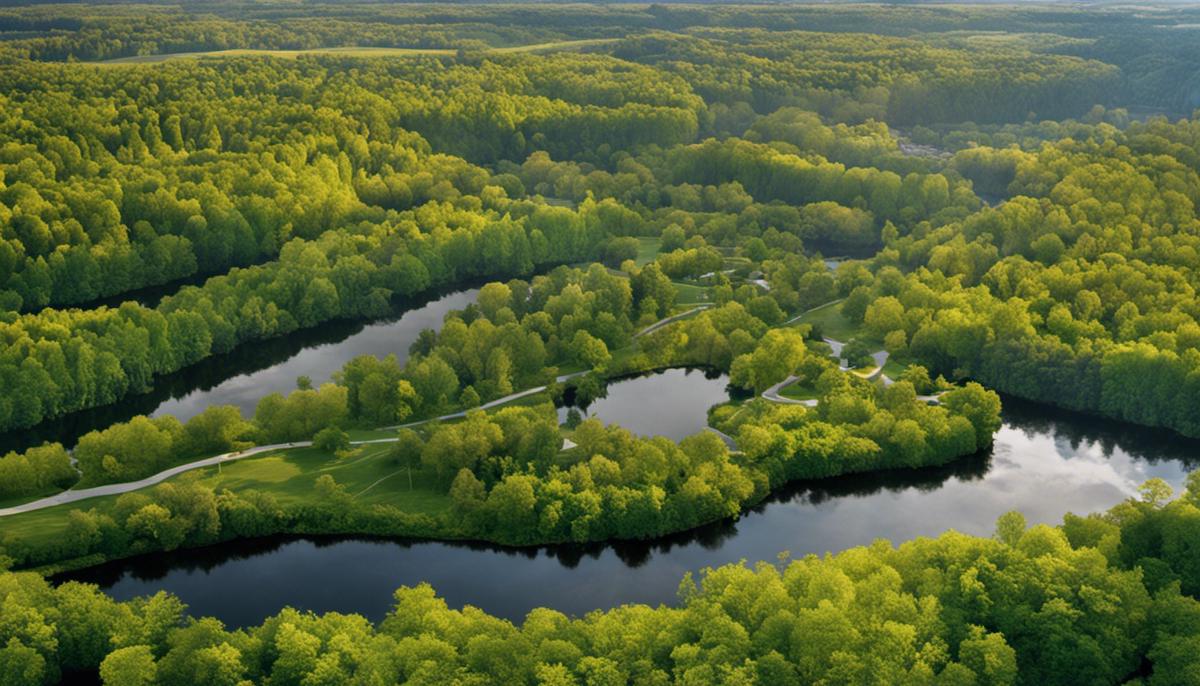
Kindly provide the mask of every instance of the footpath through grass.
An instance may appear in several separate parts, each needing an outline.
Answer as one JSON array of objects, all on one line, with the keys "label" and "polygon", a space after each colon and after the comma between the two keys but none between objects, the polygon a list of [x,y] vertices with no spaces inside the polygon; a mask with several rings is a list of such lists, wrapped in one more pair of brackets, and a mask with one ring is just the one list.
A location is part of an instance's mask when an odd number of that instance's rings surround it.
[{"label": "footpath through grass", "polygon": [[840,310],[841,301],[835,301],[806,313],[797,320],[796,324],[812,324],[823,337],[828,337],[839,341],[847,342],[864,334],[861,327],[856,325],[843,315]]},{"label": "footpath through grass", "polygon": [[[316,501],[316,479],[327,473],[356,500],[365,504],[386,503],[411,513],[437,515],[451,507],[447,488],[430,473],[419,469],[411,470],[412,484],[410,489],[409,470],[394,463],[388,456],[390,443],[357,446],[344,458],[313,448],[294,448],[196,470],[168,479],[164,483],[193,478],[217,492],[226,489],[236,492],[255,490],[273,495],[283,507],[287,507]],[[0,523],[4,536],[13,540],[55,537],[66,533],[69,511],[94,509],[103,513],[112,513],[119,496],[103,496],[6,517]]]},{"label": "footpath through grass", "polygon": [[812,400],[820,398],[817,391],[808,385],[797,382],[784,387],[779,391],[779,395],[786,398],[796,400]]}]

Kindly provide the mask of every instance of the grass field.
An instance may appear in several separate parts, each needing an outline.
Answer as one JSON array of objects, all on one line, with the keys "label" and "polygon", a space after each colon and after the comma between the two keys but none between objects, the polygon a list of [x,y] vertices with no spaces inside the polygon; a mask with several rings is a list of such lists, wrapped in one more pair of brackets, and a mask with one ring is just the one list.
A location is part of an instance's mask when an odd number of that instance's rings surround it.
[{"label": "grass field", "polygon": [[[444,56],[455,55],[457,50],[450,48],[403,48],[381,47],[354,47],[350,46],[291,50],[255,49],[237,49],[131,56],[94,63],[100,65],[156,64],[184,59],[214,58],[252,56],[268,56],[292,60],[307,55],[335,55],[355,57],[389,57]],[[518,46],[491,48],[486,52],[498,54],[534,53],[575,49],[614,42],[618,39],[584,39],[571,41],[560,41]]]},{"label": "grass field", "polygon": [[[199,477],[200,482],[218,491],[228,489],[237,492],[256,490],[274,495],[284,507],[313,499],[315,482],[321,475],[330,474],[356,500],[366,503],[386,503],[397,506],[408,512],[436,514],[446,510],[451,503],[445,488],[430,475],[414,469],[412,487],[410,491],[407,470],[394,464],[387,457],[389,444],[376,444],[358,447],[347,457],[341,458],[313,448],[303,448],[281,451],[193,471],[166,481]],[[105,496],[3,518],[3,532],[15,539],[52,537],[65,532],[69,511],[76,509],[110,512],[119,496]]]},{"label": "grass field", "polygon": [[656,258],[661,250],[661,239],[657,237],[639,237],[639,250],[635,262],[639,267],[643,266]]},{"label": "grass field", "polygon": [[413,489],[409,491],[408,470],[397,466],[388,457],[390,446],[386,444],[359,446],[349,456],[341,458],[313,448],[296,449],[223,465],[220,469],[210,468],[202,472],[201,482],[217,491],[228,489],[236,492],[254,490],[272,493],[285,505],[301,503],[312,498],[315,481],[322,475],[330,475],[354,497],[364,503],[389,503],[415,513],[438,513],[450,505],[443,486],[420,470],[413,470]]},{"label": "grass field", "polygon": [[785,387],[779,391],[779,395],[783,397],[795,400],[810,400],[819,398],[816,390],[805,384],[795,383]]},{"label": "grass field", "polygon": [[905,358],[898,359],[893,354],[886,362],[883,367],[883,374],[893,379],[897,379],[913,361]]},{"label": "grass field", "polygon": [[797,323],[808,323],[818,327],[822,336],[845,342],[863,334],[862,330],[841,314],[839,301],[813,310],[800,317]]},{"label": "grass field", "polygon": [[710,302],[707,288],[702,286],[675,282],[674,283],[678,291],[676,302],[676,306],[685,309],[691,308],[698,304]]}]

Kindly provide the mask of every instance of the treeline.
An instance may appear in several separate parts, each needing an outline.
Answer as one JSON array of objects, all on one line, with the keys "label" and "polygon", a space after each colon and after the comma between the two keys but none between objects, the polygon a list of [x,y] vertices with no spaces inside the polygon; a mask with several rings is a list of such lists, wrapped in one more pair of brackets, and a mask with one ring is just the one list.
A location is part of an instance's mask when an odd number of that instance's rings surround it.
[{"label": "treeline", "polygon": [[457,209],[448,204],[431,203],[416,211],[395,216],[381,224],[364,224],[324,235],[314,241],[293,240],[284,247],[278,261],[212,278],[202,287],[186,287],[152,309],[128,302],[117,308],[44,312],[11,317],[0,325],[0,385],[15,392],[0,400],[0,426],[14,429],[71,411],[114,402],[127,394],[147,389],[155,376],[186,367],[204,357],[230,350],[244,342],[277,336],[337,318],[376,316],[389,311],[390,299],[483,276],[528,274],[537,266],[584,259],[594,252],[605,234],[591,203],[576,211],[532,205],[507,205],[505,216]]},{"label": "treeline", "polygon": [[873,276],[852,265],[837,273],[842,293],[850,296],[842,310],[852,321],[863,322],[879,341],[890,334],[894,352],[909,351],[940,374],[974,378],[1002,392],[1142,424],[1170,428],[1189,435],[1200,434],[1195,382],[1200,364],[1200,322],[1195,299],[1200,227],[1194,212],[1200,193],[1194,124],[1155,120],[1121,132],[1110,127],[1102,141],[1065,140],[1033,152],[984,148],[959,152],[953,162],[968,176],[987,181],[1014,197],[998,207],[940,227],[894,235],[886,248],[870,262]]},{"label": "treeline", "polygon": [[[525,192],[551,197],[581,200],[590,197],[614,199],[627,209],[627,218],[612,224],[614,231],[642,235],[659,234],[673,226],[684,230],[684,239],[699,235],[712,245],[735,246],[770,231],[791,233],[802,240],[792,245],[835,254],[869,255],[881,246],[888,222],[907,229],[923,221],[943,223],[966,216],[982,204],[959,172],[934,173],[917,164],[905,174],[873,167],[847,167],[812,152],[732,138],[664,149],[647,149],[637,156],[622,157],[613,171],[585,162],[557,160],[542,152],[532,154],[519,166],[509,163],[499,165],[499,181],[515,177]],[[819,136],[820,129],[808,129],[809,118],[800,118],[795,126]]]},{"label": "treeline", "polygon": [[301,49],[354,46],[457,49],[467,51],[599,37],[628,39],[615,48],[618,55],[664,66],[662,71],[684,75],[719,112],[735,115],[744,108],[764,114],[782,106],[800,106],[843,121],[884,120],[902,124],[960,121],[1022,122],[1031,114],[1055,119],[1079,115],[1095,104],[1160,107],[1184,115],[1196,106],[1194,72],[1200,57],[1187,29],[1198,21],[1197,12],[1187,6],[1161,7],[1152,15],[1123,11],[1095,12],[1091,8],[989,7],[927,9],[903,6],[769,7],[605,7],[561,5],[438,8],[374,6],[368,10],[340,4],[255,7],[217,2],[200,11],[187,6],[132,8],[25,7],[0,13],[0,44],[9,56],[39,60],[98,60],[156,54],[237,49]]},{"label": "treeline", "polygon": [[966,49],[937,42],[859,33],[842,34],[768,29],[732,29],[695,26],[680,34],[654,34],[628,39],[611,50],[618,57],[660,66],[666,71],[682,75],[708,103],[734,106],[743,102],[762,115],[785,106],[803,107],[839,121],[861,122],[870,119],[899,124],[972,121],[989,123],[1023,121],[1033,112],[1051,119],[1079,115],[1098,103],[1109,103],[1110,92],[1119,82],[1119,70],[1103,62],[1031,51],[1025,47],[997,42],[984,49]]},{"label": "treeline", "polygon": [[[611,359],[611,351],[629,344],[635,321],[649,323],[670,311],[675,295],[674,287],[654,266],[640,272],[630,281],[594,264],[587,270],[560,268],[529,281],[492,282],[481,288],[477,304],[448,314],[440,331],[424,331],[402,367],[394,355],[381,359],[366,355],[352,359],[335,376],[336,383],[314,388],[304,385],[285,396],[276,392],[261,398],[250,421],[233,406],[213,406],[183,424],[171,415],[152,419],[143,416],[83,435],[74,450],[81,488],[139,479],[200,456],[228,452],[253,445],[310,440],[323,428],[360,426],[373,428],[470,408],[515,391],[552,382],[557,365],[603,372]],[[0,457],[0,473],[12,476],[0,483],[0,497],[32,496],[69,485],[76,479],[61,445],[53,444]]]},{"label": "treeline", "polygon": [[[535,609],[518,626],[471,608],[451,611],[428,585],[397,590],[394,609],[377,627],[354,615],[317,615],[286,609],[259,626],[230,632],[213,619],[186,619],[182,603],[165,593],[119,604],[92,586],[72,582],[53,587],[37,574],[4,572],[0,580],[7,601],[0,607],[3,673],[24,684],[55,683],[63,673],[98,669],[104,684],[192,684],[197,680],[230,686],[245,681],[291,684],[311,683],[315,674],[335,683],[466,682],[486,684],[735,683],[801,684],[834,679],[866,683],[1110,684],[1142,682],[1151,686],[1185,683],[1199,666],[1194,646],[1200,619],[1194,558],[1171,552],[1200,536],[1195,474],[1186,493],[1174,501],[1162,482],[1147,483],[1143,497],[1089,517],[1068,516],[1061,527],[1028,526],[1017,512],[1000,517],[992,540],[952,532],[892,546],[885,541],[824,557],[707,570],[699,582],[685,576],[676,607],[633,605],[572,619],[548,608]],[[192,501],[193,531],[272,513],[267,499],[191,494],[184,487],[165,497]],[[150,531],[154,518],[138,518]]]},{"label": "treeline", "polygon": [[931,406],[918,399],[911,383],[903,380],[884,389],[852,382],[856,377],[833,370],[824,372],[815,384],[819,391],[819,404],[814,408],[755,400],[740,414],[732,407],[719,407],[712,417],[716,427],[736,437],[739,449],[771,476],[771,484],[888,469],[916,468],[943,464],[989,446],[999,425],[1000,398],[974,383],[942,393],[939,406]]},{"label": "treeline", "polygon": [[559,268],[530,280],[485,284],[476,302],[465,310],[448,313],[440,330],[422,332],[403,367],[393,355],[382,360],[364,355],[349,362],[335,378],[348,389],[350,418],[377,426],[403,421],[412,417],[432,417],[459,407],[467,409],[513,392],[552,382],[559,368],[606,372],[614,351],[629,344],[636,322],[650,323],[669,312],[675,296],[674,286],[653,267],[630,278],[614,275],[597,263],[585,269]]},{"label": "treeline", "polygon": [[238,16],[238,12],[222,13],[215,5],[197,14],[184,7],[112,8],[101,11],[53,11],[30,8],[0,13],[0,36],[11,33],[9,50],[14,54],[43,61],[97,61],[132,56],[249,48],[260,49],[304,49],[344,46],[476,49],[494,45],[521,45],[559,40],[565,37],[562,30],[543,30],[517,25],[502,26],[485,14],[477,13],[474,22],[469,14],[461,13],[451,22],[405,21],[405,12],[377,8],[373,17],[327,5],[314,12],[280,12],[280,6],[265,11],[260,18]]},{"label": "treeline", "polygon": [[78,473],[71,463],[70,456],[61,444],[55,443],[29,449],[23,452],[12,451],[0,457],[0,498],[6,499],[38,495],[68,488],[78,480]]},{"label": "treeline", "polygon": [[[349,533],[485,540],[517,545],[654,538],[731,517],[796,478],[821,478],[870,470],[938,465],[988,446],[999,423],[999,399],[975,384],[944,393],[942,407],[929,407],[915,397],[911,381],[902,381],[880,394],[877,405],[869,384],[856,383],[819,356],[793,351],[782,368],[825,369],[819,383],[833,387],[822,399],[830,408],[748,406],[745,416],[726,406],[714,413],[720,427],[737,432],[738,453],[713,432],[702,432],[676,443],[664,437],[642,438],[591,418],[573,426],[573,447],[564,450],[556,410],[550,405],[470,412],[462,422],[401,429],[385,460],[445,489],[450,507],[442,513],[412,515],[393,505],[363,505],[327,475],[316,481],[317,498],[284,508],[271,494],[215,492],[190,475],[150,489],[124,494],[108,505],[67,512],[58,537],[9,535],[2,542],[17,566],[45,565],[84,559],[107,559],[273,533]],[[89,485],[119,469],[133,470],[153,459],[169,460],[172,451],[211,452],[246,445],[238,439],[259,434],[281,442],[315,436],[318,444],[347,421],[347,388],[330,384],[318,390],[299,389],[285,398],[270,395],[260,403],[253,425],[242,420],[234,407],[211,408],[182,427],[175,418],[140,419],[83,437],[76,452]],[[770,335],[753,356],[780,354],[777,337]],[[329,445],[346,449],[344,438]]]},{"label": "treeline", "polygon": [[[0,75],[0,128],[10,132],[0,150],[0,303],[5,309],[35,311],[43,307],[77,304],[197,274],[215,274],[275,257],[288,239],[309,239],[365,221],[382,224],[391,210],[403,211],[434,200],[478,207],[490,173],[446,152],[488,161],[544,149],[566,157],[605,146],[609,153],[652,141],[661,144],[693,141],[702,102],[679,80],[609,58],[566,56],[447,66],[432,60],[361,64],[356,80],[346,83],[330,74],[351,64],[333,60],[215,62],[204,65],[168,65],[149,71],[72,69],[33,64]],[[489,86],[498,73],[522,75],[501,91]],[[515,200],[524,188],[510,182],[502,185]],[[601,79],[621,85],[589,90]]]}]

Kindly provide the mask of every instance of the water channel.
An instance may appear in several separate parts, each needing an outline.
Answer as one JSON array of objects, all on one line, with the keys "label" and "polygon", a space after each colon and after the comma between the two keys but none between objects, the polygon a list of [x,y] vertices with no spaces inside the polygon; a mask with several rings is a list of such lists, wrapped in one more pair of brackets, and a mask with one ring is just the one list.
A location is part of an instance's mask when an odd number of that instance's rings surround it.
[{"label": "water channel", "polygon": [[[389,610],[393,589],[428,581],[455,609],[470,604],[517,622],[533,607],[546,606],[574,615],[628,603],[671,603],[683,574],[736,561],[774,561],[784,550],[795,556],[841,550],[885,537],[896,542],[953,529],[988,536],[998,515],[1017,508],[1032,522],[1058,523],[1067,511],[1082,514],[1103,510],[1133,494],[1143,480],[1159,476],[1178,488],[1200,452],[1198,442],[1005,399],[1004,423],[991,451],[939,468],[850,477],[792,485],[739,518],[659,541],[514,550],[488,546],[419,541],[282,537],[134,558],[76,572],[69,577],[94,582],[120,600],[165,589],[180,596],[194,614],[216,616],[231,626],[254,625],[286,605],[318,612],[356,612],[377,620]],[[637,433],[678,436],[703,429],[705,408],[725,398],[725,379],[695,371],[675,370],[611,383],[607,397],[589,407],[586,413],[624,424]]]},{"label": "water channel", "polygon": [[159,416],[170,413],[185,422],[211,405],[234,404],[247,416],[252,416],[258,399],[273,392],[286,393],[295,388],[298,376],[307,375],[314,384],[324,383],[351,358],[364,354],[382,356],[393,353],[403,360],[422,329],[440,327],[446,313],[472,303],[479,289],[465,289],[438,294],[431,299],[398,303],[393,316],[369,322],[337,320],[278,339],[247,343],[226,354],[215,355],[181,371],[158,378],[152,392],[129,396],[119,403],[80,412],[42,423],[29,429],[0,435],[0,455],[10,450],[21,450],[53,440],[71,448],[82,435],[140,415]]}]

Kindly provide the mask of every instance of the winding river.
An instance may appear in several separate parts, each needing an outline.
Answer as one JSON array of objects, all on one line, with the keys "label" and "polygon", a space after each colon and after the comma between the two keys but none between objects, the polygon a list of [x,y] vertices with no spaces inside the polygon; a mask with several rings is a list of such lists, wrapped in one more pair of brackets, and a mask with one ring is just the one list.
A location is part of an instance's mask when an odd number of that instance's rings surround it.
[{"label": "winding river", "polygon": [[[196,615],[216,616],[230,626],[254,625],[286,605],[318,612],[356,612],[377,620],[388,611],[395,587],[428,582],[456,609],[469,604],[518,622],[530,609],[544,605],[575,616],[627,603],[672,603],[680,580],[686,572],[738,561],[774,561],[784,550],[795,556],[837,551],[883,538],[896,542],[953,529],[976,535],[990,535],[996,518],[1008,510],[1020,509],[1030,522],[1058,523],[1066,512],[1087,513],[1103,510],[1133,494],[1141,481],[1159,476],[1178,488],[1200,452],[1197,442],[1005,399],[1004,424],[991,451],[939,468],[797,483],[737,519],[658,541],[513,550],[491,546],[419,541],[283,537],[140,557],[76,572],[64,577],[95,582],[119,600],[167,589],[182,598]],[[589,406],[587,413],[628,426],[636,433],[678,436],[703,429],[705,408],[725,398],[725,379],[694,371],[674,370],[613,382],[606,398]]]},{"label": "winding river", "polygon": [[[253,625],[287,605],[314,611],[357,612],[377,620],[389,609],[394,588],[429,581],[453,608],[470,604],[507,619],[519,620],[533,607],[546,606],[574,615],[627,603],[671,603],[683,574],[730,562],[774,560],[785,550],[795,556],[841,550],[883,537],[897,542],[954,528],[970,534],[990,535],[996,517],[1011,509],[1021,510],[1031,522],[1058,523],[1066,512],[1087,513],[1103,510],[1133,494],[1144,479],[1160,476],[1178,488],[1200,453],[1200,443],[1168,434],[1093,419],[1005,398],[1004,423],[992,450],[942,468],[850,477],[791,485],[737,520],[718,523],[686,534],[655,541],[513,550],[490,546],[419,541],[282,537],[145,556],[82,570],[63,577],[95,582],[119,600],[167,589],[181,597],[195,615],[214,615],[231,626]],[[235,404],[248,414],[266,393],[291,390],[301,374],[322,383],[356,354],[404,355],[422,329],[439,326],[447,311],[468,305],[477,291],[463,290],[400,306],[393,317],[368,323],[335,322],[285,338],[249,345],[164,378],[151,393],[0,438],[0,451],[56,439],[70,445],[81,433],[141,414],[173,414],[185,420],[213,404]],[[663,435],[676,439],[704,430],[707,408],[728,398],[725,376],[677,369],[615,381],[585,412],[643,435]]]},{"label": "winding river", "polygon": [[338,320],[275,339],[245,344],[226,354],[212,356],[189,368],[159,378],[150,393],[129,396],[119,403],[80,412],[42,423],[29,429],[0,435],[0,454],[12,450],[21,450],[49,441],[59,441],[70,448],[84,434],[141,415],[158,416],[171,413],[184,422],[211,405],[234,404],[247,416],[252,416],[258,399],[272,392],[287,392],[295,388],[297,377],[307,374],[315,385],[326,381],[349,360],[361,354],[383,355],[394,353],[403,360],[422,329],[439,328],[446,313],[472,303],[479,289],[466,289],[439,294],[430,299],[399,302],[392,316],[369,322]]}]

